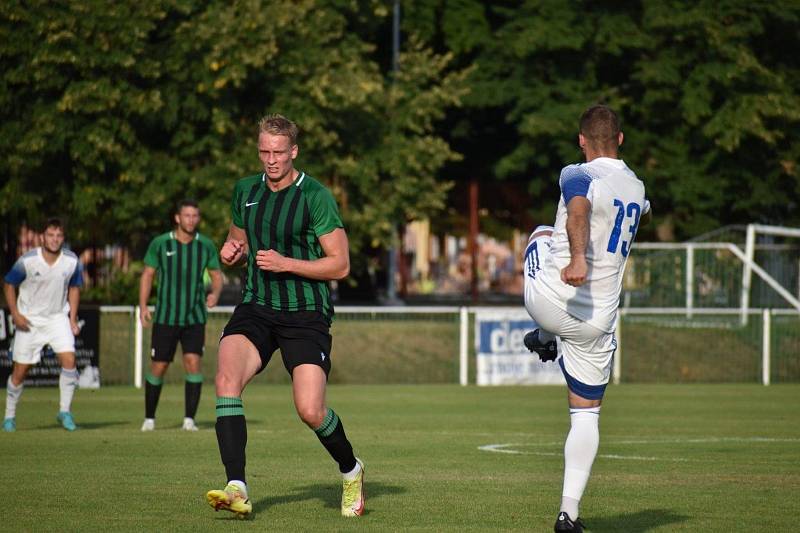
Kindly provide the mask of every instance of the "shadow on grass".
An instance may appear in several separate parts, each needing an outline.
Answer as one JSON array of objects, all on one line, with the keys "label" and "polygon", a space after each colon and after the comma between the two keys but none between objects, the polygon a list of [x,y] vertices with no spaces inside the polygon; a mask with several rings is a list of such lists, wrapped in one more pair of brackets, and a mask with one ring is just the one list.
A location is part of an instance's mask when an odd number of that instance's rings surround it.
[{"label": "shadow on grass", "polygon": [[[311,500],[317,500],[326,508],[339,510],[341,503],[341,485],[336,483],[328,484],[314,484],[292,490],[284,494],[280,494],[260,499],[254,502],[253,511],[257,513],[265,511],[271,507],[287,503]],[[369,500],[386,495],[398,494],[406,491],[404,487],[377,482],[366,481],[365,488],[367,507],[364,514],[369,515]]]},{"label": "shadow on grass", "polygon": [[664,509],[649,509],[627,514],[621,514],[614,516],[603,518],[596,518],[586,519],[585,522],[588,530],[592,532],[615,532],[624,531],[627,533],[644,533],[658,527],[687,521],[689,517]]},{"label": "shadow on grass", "polygon": [[[76,420],[78,431],[85,430],[101,429],[114,426],[130,425],[130,420],[120,421],[87,422],[83,423],[79,420]],[[28,429],[36,431],[43,430],[62,429],[61,423],[55,421],[51,424],[35,426]]]}]

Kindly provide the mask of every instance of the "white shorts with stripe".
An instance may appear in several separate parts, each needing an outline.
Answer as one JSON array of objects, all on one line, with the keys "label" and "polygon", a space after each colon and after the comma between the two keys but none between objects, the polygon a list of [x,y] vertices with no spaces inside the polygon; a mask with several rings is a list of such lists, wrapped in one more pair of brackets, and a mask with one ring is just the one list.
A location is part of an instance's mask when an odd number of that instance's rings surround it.
[{"label": "white shorts with stripe", "polygon": [[11,349],[13,354],[13,361],[24,364],[37,364],[41,359],[41,353],[44,346],[49,344],[55,353],[75,352],[75,341],[67,314],[65,314],[52,316],[45,319],[31,320],[29,331],[24,331],[16,329]]},{"label": "white shorts with stripe", "polygon": [[[542,236],[530,242],[526,248],[524,275],[524,294],[526,310],[542,330],[557,336],[561,355],[559,362],[570,390],[583,398],[592,399],[601,399],[611,374],[613,355],[616,348],[616,340],[614,334],[605,332],[574,317],[543,295],[537,287],[542,283],[541,276],[536,276],[536,265],[543,263],[549,251],[549,236]],[[540,228],[533,232],[538,233]]]}]

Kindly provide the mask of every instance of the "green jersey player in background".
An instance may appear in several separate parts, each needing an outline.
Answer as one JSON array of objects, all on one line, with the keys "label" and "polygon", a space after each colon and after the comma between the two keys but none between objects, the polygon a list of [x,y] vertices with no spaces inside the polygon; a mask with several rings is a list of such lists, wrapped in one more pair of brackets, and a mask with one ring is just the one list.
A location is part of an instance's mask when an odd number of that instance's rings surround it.
[{"label": "green jersey player in background", "polygon": [[[187,199],[179,202],[174,218],[176,226],[174,230],[158,236],[150,243],[144,259],[145,266],[140,281],[139,299],[141,324],[146,327],[153,321],[150,369],[145,382],[145,418],[141,431],[155,430],[155,416],[165,374],[174,357],[179,340],[183,351],[183,364],[185,371],[185,413],[183,430],[198,431],[194,420],[200,399],[203,377],[201,369],[201,357],[203,353],[207,313],[206,309],[216,306],[222,287],[222,279],[216,247],[209,238],[197,232],[200,216],[199,206],[195,201]],[[158,273],[158,284],[154,319],[147,305],[155,274]],[[207,296],[204,284],[204,273],[207,269],[211,279],[211,291]]]}]

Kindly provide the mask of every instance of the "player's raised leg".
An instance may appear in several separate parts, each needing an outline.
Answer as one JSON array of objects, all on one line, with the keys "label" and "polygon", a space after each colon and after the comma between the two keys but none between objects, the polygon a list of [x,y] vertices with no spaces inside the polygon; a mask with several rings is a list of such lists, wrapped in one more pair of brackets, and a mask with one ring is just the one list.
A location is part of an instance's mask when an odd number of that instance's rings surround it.
[{"label": "player's raised leg", "polygon": [[244,335],[237,334],[223,337],[220,343],[218,358],[218,366],[215,380],[216,390],[216,409],[217,421],[215,426],[221,459],[226,471],[227,483],[223,490],[210,490],[206,496],[208,503],[216,510],[228,510],[242,517],[252,513],[252,505],[249,501],[245,475],[247,431],[241,394],[247,384],[261,367],[261,359],[255,345]]},{"label": "player's raised leg", "polygon": [[[526,311],[533,317],[536,297],[533,285],[550,253],[551,238],[554,228],[551,226],[541,225],[536,227],[529,237],[523,257],[524,294]],[[556,335],[541,328],[536,328],[525,335],[523,342],[529,351],[537,353],[543,362],[556,360],[557,354]]]},{"label": "player's raised leg", "polygon": [[342,516],[359,516],[363,514],[365,506],[364,489],[363,491],[364,469],[363,463],[354,456],[352,447],[345,433],[342,422],[337,414],[325,402],[325,392],[327,377],[322,367],[312,364],[302,364],[295,367],[292,372],[293,380],[293,396],[298,415],[315,433],[320,441],[338,465],[343,477],[343,489],[341,505]]}]

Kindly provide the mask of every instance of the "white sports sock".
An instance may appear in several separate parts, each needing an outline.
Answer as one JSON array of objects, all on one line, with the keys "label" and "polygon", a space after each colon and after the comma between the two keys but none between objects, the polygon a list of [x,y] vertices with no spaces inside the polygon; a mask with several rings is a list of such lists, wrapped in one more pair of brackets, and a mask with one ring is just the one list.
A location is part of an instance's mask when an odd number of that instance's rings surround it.
[{"label": "white sports sock", "polygon": [[242,494],[245,498],[246,499],[248,498],[246,485],[243,481],[239,480],[231,480],[226,484],[231,485],[233,485],[239,488]]},{"label": "white sports sock", "polygon": [[361,465],[357,460],[355,466],[350,472],[342,473],[344,480],[349,481],[355,480],[361,470]]},{"label": "white sports sock", "polygon": [[542,344],[546,344],[549,342],[553,341],[557,338],[554,334],[544,330],[540,328],[538,335],[539,340]]},{"label": "white sports sock", "polygon": [[588,481],[590,475],[593,462],[597,453],[599,442],[599,421],[600,407],[584,408],[570,409],[571,428],[566,440],[564,450],[565,462],[564,481],[560,511],[565,512],[573,519],[577,519],[579,515],[579,503]]},{"label": "white sports sock", "polygon": [[24,381],[17,386],[13,385],[11,376],[9,376],[7,383],[6,408],[5,413],[5,418],[15,418],[16,407],[24,387]]},{"label": "white sports sock", "polygon": [[77,368],[67,369],[62,367],[59,380],[60,398],[60,412],[70,412],[73,396],[78,384],[79,374]]}]

